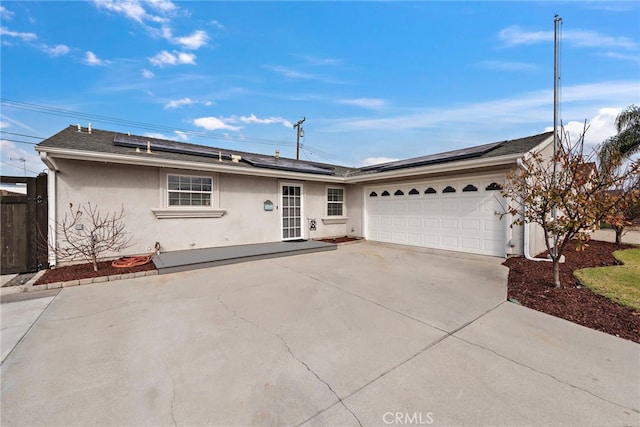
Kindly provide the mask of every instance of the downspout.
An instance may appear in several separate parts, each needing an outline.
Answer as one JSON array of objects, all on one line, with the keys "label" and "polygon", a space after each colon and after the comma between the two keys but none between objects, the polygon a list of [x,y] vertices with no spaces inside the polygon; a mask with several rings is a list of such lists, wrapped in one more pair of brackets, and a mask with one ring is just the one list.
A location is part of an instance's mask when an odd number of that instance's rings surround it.
[{"label": "downspout", "polygon": [[56,237],[57,236],[56,229],[57,220],[56,213],[56,204],[57,200],[56,193],[56,174],[58,171],[57,163],[44,152],[40,152],[40,158],[48,167],[47,179],[48,209],[48,228],[47,232],[48,236],[48,262],[50,267],[54,267],[57,262],[55,250],[57,242]]},{"label": "downspout", "polygon": [[[527,218],[525,216],[523,226],[524,236],[523,249],[524,255],[527,260],[536,261],[545,261],[550,262],[553,261],[549,258],[538,258],[532,257],[530,253],[529,238],[529,229],[530,223],[527,222]],[[517,166],[528,171],[528,169],[520,157],[517,161]]]}]

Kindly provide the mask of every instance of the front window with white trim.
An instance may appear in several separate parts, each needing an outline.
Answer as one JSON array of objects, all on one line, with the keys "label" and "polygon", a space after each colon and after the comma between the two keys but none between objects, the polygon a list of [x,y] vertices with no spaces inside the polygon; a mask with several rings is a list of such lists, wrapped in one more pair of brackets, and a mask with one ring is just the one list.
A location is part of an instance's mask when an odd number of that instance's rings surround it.
[{"label": "front window with white trim", "polygon": [[344,188],[333,188],[329,187],[331,188],[327,188],[327,216],[344,216],[345,209],[344,208]]},{"label": "front window with white trim", "polygon": [[213,179],[210,177],[196,176],[176,175],[171,174],[167,176],[168,183],[167,187],[168,195],[168,206],[196,206],[200,207],[205,206],[212,207],[213,183]]}]

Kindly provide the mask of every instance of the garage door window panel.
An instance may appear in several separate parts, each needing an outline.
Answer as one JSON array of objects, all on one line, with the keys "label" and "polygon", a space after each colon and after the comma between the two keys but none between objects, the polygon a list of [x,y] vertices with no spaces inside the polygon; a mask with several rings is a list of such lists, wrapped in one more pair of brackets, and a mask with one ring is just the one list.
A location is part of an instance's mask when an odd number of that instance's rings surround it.
[{"label": "garage door window panel", "polygon": [[444,194],[451,193],[455,193],[456,191],[456,189],[451,186],[447,186],[443,189],[442,193],[446,193]]}]

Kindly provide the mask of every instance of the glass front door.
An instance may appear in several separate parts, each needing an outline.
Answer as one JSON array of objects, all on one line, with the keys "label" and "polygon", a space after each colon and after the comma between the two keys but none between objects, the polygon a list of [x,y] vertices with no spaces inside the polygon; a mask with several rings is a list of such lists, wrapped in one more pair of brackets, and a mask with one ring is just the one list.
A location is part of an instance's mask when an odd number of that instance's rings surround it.
[{"label": "glass front door", "polygon": [[282,191],[282,215],[282,240],[302,239],[302,186],[300,185],[283,184],[281,189]]}]

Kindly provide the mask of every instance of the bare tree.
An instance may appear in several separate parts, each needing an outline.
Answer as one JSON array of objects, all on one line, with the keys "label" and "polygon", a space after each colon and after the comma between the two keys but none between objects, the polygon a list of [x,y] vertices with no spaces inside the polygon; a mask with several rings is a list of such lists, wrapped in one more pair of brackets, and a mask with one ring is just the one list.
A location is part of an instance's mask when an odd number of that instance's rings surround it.
[{"label": "bare tree", "polygon": [[129,247],[132,236],[125,229],[124,220],[125,216],[123,206],[120,211],[104,214],[99,211],[98,207],[89,203],[85,206],[79,205],[76,210],[71,203],[68,210],[61,222],[56,223],[57,232],[56,246],[51,248],[55,253],[57,257],[63,260],[72,260],[83,259],[93,264],[94,271],[98,271],[97,262],[107,252],[119,252]]},{"label": "bare tree", "polygon": [[610,191],[621,194],[620,200],[606,217],[605,222],[610,225],[615,232],[615,240],[616,244],[620,245],[626,227],[630,226],[636,220],[640,218],[640,178],[637,178],[628,183],[624,183],[621,188],[615,189]]},{"label": "bare tree", "polygon": [[[539,225],[543,231],[548,252],[553,264],[553,279],[555,287],[561,287],[559,271],[559,265],[563,252],[571,240],[577,239],[579,249],[583,248],[590,230],[596,229],[601,223],[627,195],[624,183],[640,175],[640,162],[631,163],[625,170],[599,172],[594,161],[597,154],[585,155],[583,142],[584,132],[576,143],[572,144],[567,134],[562,132],[558,149],[551,160],[540,153],[533,153],[531,157],[525,161],[523,167],[510,173],[501,194],[508,200],[505,212],[497,214],[502,217],[508,213],[514,217],[512,225],[521,225],[527,223],[534,223]],[[608,191],[616,188],[624,188],[620,192]]]}]

